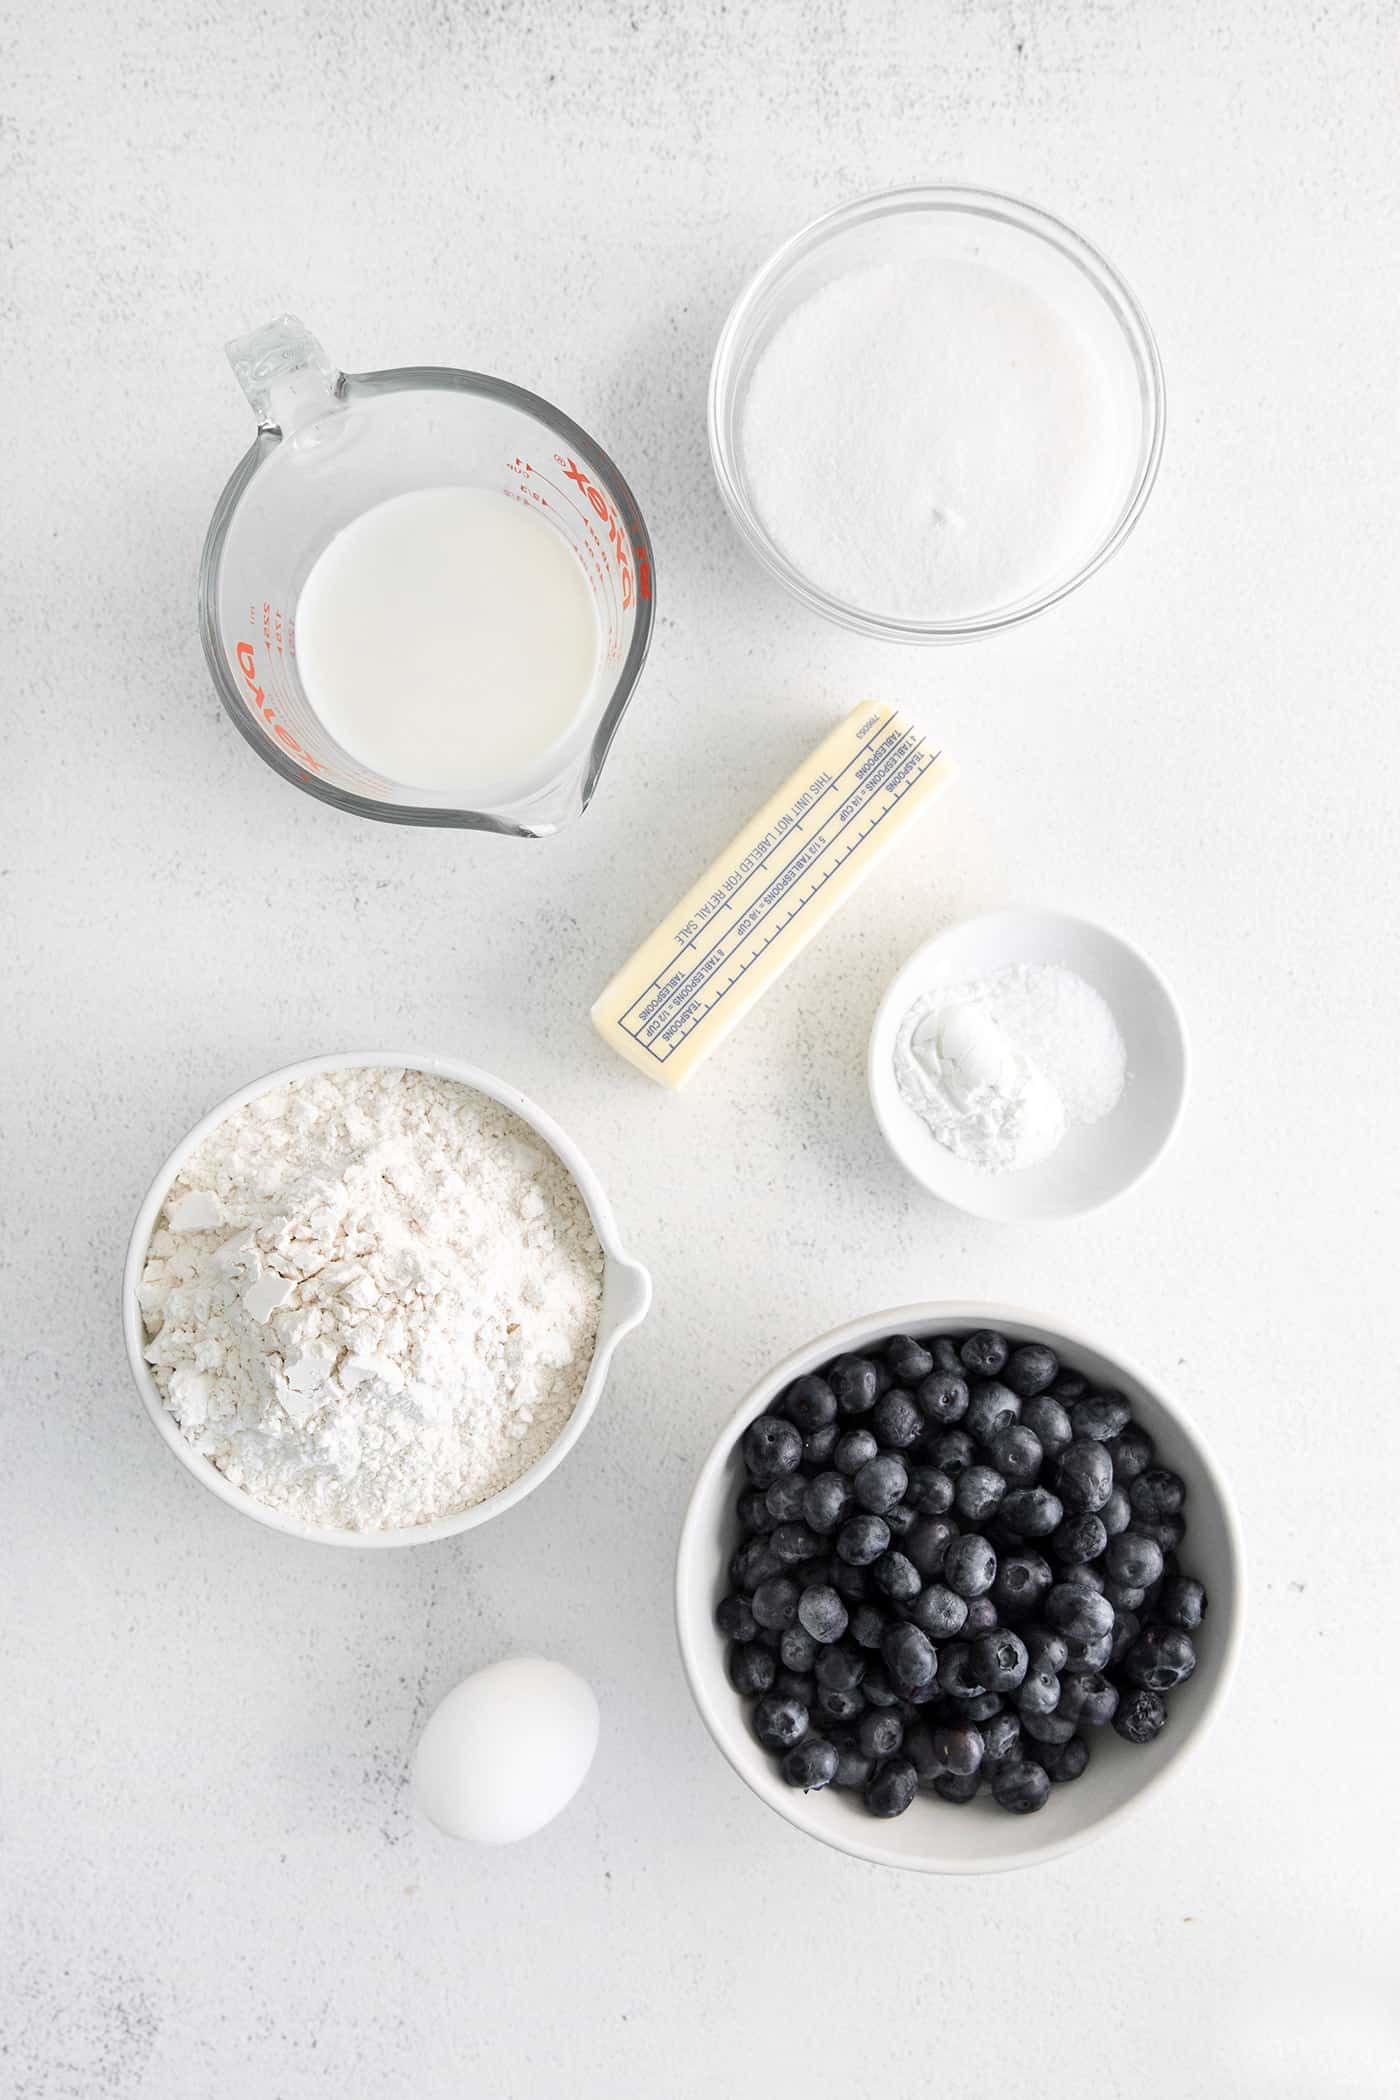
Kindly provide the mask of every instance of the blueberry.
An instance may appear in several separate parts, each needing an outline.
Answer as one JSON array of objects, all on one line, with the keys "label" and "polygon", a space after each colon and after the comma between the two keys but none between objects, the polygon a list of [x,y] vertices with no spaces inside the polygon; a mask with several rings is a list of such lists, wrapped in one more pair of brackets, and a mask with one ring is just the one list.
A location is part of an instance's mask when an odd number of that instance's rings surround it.
[{"label": "blueberry", "polygon": [[1050,1792],[1050,1781],[1043,1767],[1038,1763],[1027,1760],[1002,1762],[992,1774],[992,1793],[999,1807],[1011,1813],[1022,1814],[1033,1813],[1043,1808]]},{"label": "blueberry", "polygon": [[944,1801],[954,1805],[963,1805],[975,1799],[981,1785],[981,1772],[963,1776],[950,1773],[940,1774],[933,1782],[933,1791]]},{"label": "blueberry", "polygon": [[773,1686],[777,1671],[776,1659],[770,1650],[755,1641],[746,1644],[732,1643],[727,1652],[727,1665],[730,1679],[736,1690],[750,1696],[766,1692]]},{"label": "blueberry", "polygon": [[906,1617],[932,1640],[938,1642],[948,1640],[961,1632],[965,1626],[969,1607],[966,1601],[941,1583],[932,1583],[921,1590],[906,1608]]},{"label": "blueberry", "polygon": [[863,1691],[858,1687],[847,1690],[819,1685],[816,1695],[816,1711],[823,1722],[847,1723],[855,1720],[865,1709],[866,1703]]},{"label": "blueberry", "polygon": [[779,1673],[772,1682],[772,1687],[786,1699],[800,1699],[810,1715],[810,1709],[816,1705],[816,1680],[809,1669],[779,1669]]},{"label": "blueberry", "polygon": [[880,1378],[874,1363],[857,1356],[847,1355],[838,1358],[826,1367],[826,1380],[835,1395],[839,1412],[843,1416],[863,1414],[874,1406],[880,1390]]},{"label": "blueberry", "polygon": [[922,1716],[904,1723],[902,1754],[914,1764],[919,1782],[929,1788],[941,1769],[932,1749],[932,1723]]},{"label": "blueberry", "polygon": [[1181,1542],[1185,1534],[1184,1520],[1178,1515],[1156,1520],[1135,1513],[1131,1527],[1140,1535],[1154,1540],[1161,1548],[1164,1555],[1174,1552]]},{"label": "blueberry", "polygon": [[864,1601],[870,1597],[871,1590],[868,1567],[849,1563],[842,1559],[835,1558],[827,1574],[819,1579],[829,1582],[849,1605]]},{"label": "blueberry", "polygon": [[991,1461],[1010,1487],[1029,1487],[1037,1482],[1045,1458],[1040,1438],[1023,1421],[1010,1424],[995,1433],[988,1446]]},{"label": "blueberry", "polygon": [[780,1525],[770,1536],[769,1546],[784,1567],[792,1567],[815,1557],[820,1551],[820,1542],[816,1535],[800,1523]]},{"label": "blueberry", "polygon": [[752,1608],[758,1626],[780,1632],[794,1623],[800,1591],[797,1581],[784,1574],[778,1574],[760,1583],[753,1593]]},{"label": "blueberry", "polygon": [[1133,1480],[1128,1489],[1129,1501],[1135,1513],[1156,1522],[1177,1517],[1185,1501],[1185,1485],[1179,1475],[1165,1468],[1151,1466]]},{"label": "blueberry", "polygon": [[941,1579],[958,1594],[969,1600],[985,1595],[991,1590],[997,1571],[997,1555],[986,1539],[975,1533],[961,1535],[950,1542],[943,1559]]},{"label": "blueberry", "polygon": [[1115,1618],[1109,1657],[1110,1665],[1117,1665],[1135,1641],[1141,1629],[1141,1621],[1135,1609],[1115,1608]]},{"label": "blueberry", "polygon": [[848,1631],[851,1639],[864,1650],[876,1650],[880,1647],[885,1628],[885,1615],[880,1607],[872,1603],[862,1602],[849,1614]]},{"label": "blueberry", "polygon": [[999,1626],[999,1617],[994,1601],[989,1593],[969,1601],[966,1619],[962,1630],[963,1638],[970,1642],[994,1630]]},{"label": "blueberry", "polygon": [[973,1465],[958,1477],[955,1492],[955,1505],[960,1516],[974,1524],[984,1524],[994,1515],[1006,1493],[1006,1482],[999,1472],[987,1465]]},{"label": "blueberry", "polygon": [[977,1676],[972,1663],[971,1649],[966,1642],[956,1640],[946,1644],[938,1655],[938,1674],[940,1687],[949,1697],[960,1700],[974,1699],[983,1695],[988,1689]]},{"label": "blueberry", "polygon": [[1207,1607],[1207,1596],[1202,1584],[1194,1579],[1174,1575],[1165,1583],[1156,1603],[1155,1614],[1161,1624],[1190,1633],[1199,1629]]},{"label": "blueberry", "polygon": [[829,1464],[840,1437],[839,1424],[828,1424],[820,1429],[806,1434],[803,1440],[803,1464],[808,1467],[823,1467]]},{"label": "blueberry", "polygon": [[1075,1438],[1058,1456],[1054,1480],[1055,1490],[1068,1513],[1097,1512],[1107,1502],[1113,1486],[1112,1462],[1104,1445],[1089,1439]]},{"label": "blueberry", "polygon": [[924,1463],[908,1467],[909,1478],[904,1499],[905,1505],[918,1515],[942,1516],[952,1507],[955,1490],[953,1480],[939,1468]]},{"label": "blueberry", "polygon": [[1001,1374],[1005,1383],[1021,1400],[1027,1400],[1047,1390],[1056,1380],[1059,1370],[1059,1363],[1054,1351],[1045,1344],[1024,1344],[1013,1350]]},{"label": "blueberry", "polygon": [[894,1450],[908,1450],[920,1440],[926,1429],[925,1419],[908,1391],[893,1387],[877,1403],[872,1419],[873,1427],[882,1447]]},{"label": "blueberry", "polygon": [[[873,1514],[882,1515],[902,1499],[908,1484],[908,1473],[904,1461],[894,1453],[881,1453],[861,1467],[849,1486],[858,1507]],[[838,1474],[831,1478],[842,1479]]]},{"label": "blueberry", "polygon": [[809,1732],[810,1718],[807,1707],[797,1699],[773,1693],[761,1698],[755,1708],[752,1719],[754,1731],[763,1746],[775,1752],[783,1752],[801,1742]]},{"label": "blueberry", "polygon": [[962,1375],[963,1363],[958,1342],[952,1338],[944,1336],[933,1339],[926,1344],[932,1359],[934,1371]]},{"label": "blueberry", "polygon": [[1011,1353],[1010,1346],[1005,1337],[993,1330],[981,1329],[967,1336],[960,1346],[959,1357],[969,1372],[976,1377],[992,1379],[999,1377]]},{"label": "blueberry", "polygon": [[837,1412],[836,1395],[825,1379],[818,1375],[810,1374],[800,1377],[788,1386],[780,1402],[782,1413],[805,1435],[836,1420]]},{"label": "blueberry", "polygon": [[823,1538],[828,1537],[839,1529],[852,1506],[852,1486],[845,1476],[829,1469],[817,1473],[808,1480],[803,1503],[803,1519],[808,1528]]},{"label": "blueberry", "polygon": [[966,1430],[942,1430],[942,1434],[930,1439],[924,1448],[929,1460],[955,1481],[959,1472],[966,1472],[978,1454],[978,1449]]},{"label": "blueberry", "polygon": [[1058,1713],[1040,1714],[1022,1706],[1019,1710],[1023,1733],[1037,1743],[1064,1744],[1075,1732],[1075,1723]]},{"label": "blueberry", "polygon": [[1155,1541],[1141,1537],[1130,1530],[1109,1541],[1104,1556],[1104,1566],[1108,1577],[1127,1586],[1144,1590],[1162,1575],[1164,1564],[1162,1551]]},{"label": "blueberry", "polygon": [[732,1593],[722,1600],[716,1610],[716,1624],[722,1634],[737,1642],[746,1643],[754,1639],[759,1629],[748,1597]]},{"label": "blueberry", "polygon": [[1063,1582],[1053,1586],[1043,1604],[1043,1615],[1048,1624],[1071,1641],[1076,1639],[1086,1641],[1100,1638],[1110,1633],[1113,1625],[1113,1608],[1099,1592],[1079,1583]]},{"label": "blueberry", "polygon": [[802,1459],[802,1438],[795,1426],[775,1415],[760,1415],[747,1427],[742,1442],[743,1459],[751,1481],[764,1488],[781,1475],[795,1471]]},{"label": "blueberry", "polygon": [[833,1452],[832,1463],[835,1470],[847,1477],[853,1477],[865,1463],[876,1456],[879,1448],[878,1441],[868,1429],[853,1429],[845,1432],[839,1439]]},{"label": "blueberry", "polygon": [[939,1658],[927,1636],[916,1627],[907,1623],[888,1626],[883,1640],[881,1652],[886,1666],[895,1681],[918,1687],[933,1685],[939,1674]]},{"label": "blueberry", "polygon": [[[868,1668],[861,1685],[869,1704],[883,1708],[898,1707],[900,1700],[889,1673],[882,1661],[874,1661]],[[882,1619],[881,1637],[882,1641],[889,1625]]]},{"label": "blueberry", "polygon": [[840,1559],[853,1565],[866,1566],[878,1559],[889,1548],[891,1533],[884,1518],[867,1513],[861,1513],[847,1518],[836,1537],[835,1550]]},{"label": "blueberry", "polygon": [[1067,1676],[1062,1680],[1060,1700],[1055,1712],[1079,1724],[1097,1727],[1107,1725],[1114,1717],[1120,1697],[1117,1687],[1099,1672]]},{"label": "blueberry", "polygon": [[861,1682],[868,1667],[867,1656],[851,1642],[843,1641],[819,1647],[815,1662],[815,1675],[818,1683],[829,1689],[848,1691],[855,1689]]},{"label": "blueberry", "polygon": [[1168,1716],[1168,1707],[1158,1692],[1144,1687],[1126,1693],[1113,1717],[1112,1725],[1118,1734],[1129,1743],[1140,1746],[1152,1742],[1165,1726]]},{"label": "blueberry", "polygon": [[862,1791],[873,1771],[873,1762],[861,1752],[858,1742],[848,1728],[832,1728],[830,1740],[837,1753],[837,1767],[831,1783],[835,1788]]},{"label": "blueberry", "polygon": [[1049,1551],[1062,1563],[1075,1567],[1097,1559],[1105,1550],[1108,1536],[1098,1515],[1085,1512],[1066,1517],[1050,1538]]},{"label": "blueberry", "polygon": [[897,1540],[906,1536],[919,1521],[918,1513],[910,1507],[906,1499],[894,1505],[884,1513],[884,1520],[893,1538]]},{"label": "blueberry", "polygon": [[982,1380],[973,1386],[964,1424],[965,1431],[982,1444],[988,1444],[997,1433],[1018,1420],[1020,1415],[1020,1400],[1007,1385],[995,1380]]},{"label": "blueberry", "polygon": [[1192,1639],[1185,1631],[1169,1627],[1149,1627],[1141,1633],[1123,1659],[1123,1672],[1134,1685],[1165,1693],[1188,1679],[1196,1669],[1197,1659]]},{"label": "blueberry", "polygon": [[880,1556],[872,1568],[872,1578],[876,1587],[893,1603],[907,1603],[917,1596],[922,1585],[919,1573],[913,1562],[902,1551],[890,1550]]},{"label": "blueberry", "polygon": [[897,1756],[889,1759],[879,1767],[865,1788],[863,1798],[866,1809],[872,1815],[888,1818],[903,1814],[913,1801],[918,1790],[918,1776],[914,1765],[909,1759]]},{"label": "blueberry", "polygon": [[1057,1675],[1068,1659],[1068,1644],[1064,1637],[1040,1623],[1022,1628],[1022,1636],[1026,1644],[1032,1665],[1041,1665]]},{"label": "blueberry", "polygon": [[1155,1464],[1155,1453],[1152,1440],[1137,1423],[1130,1423],[1110,1440],[1109,1449],[1116,1479],[1126,1486]]},{"label": "blueberry", "polygon": [[1131,1507],[1125,1489],[1116,1482],[1107,1500],[1097,1513],[1108,1537],[1115,1537],[1130,1527],[1133,1521]]},{"label": "blueberry", "polygon": [[1088,1672],[1101,1671],[1107,1667],[1112,1655],[1113,1635],[1112,1631],[1087,1639],[1067,1637],[1065,1643],[1067,1654],[1061,1671],[1062,1675],[1082,1674]]},{"label": "blueberry", "polygon": [[921,1343],[907,1335],[894,1335],[883,1344],[883,1356],[896,1385],[912,1390],[933,1370],[933,1357]]},{"label": "blueberry", "polygon": [[1048,1394],[1040,1394],[1025,1402],[1021,1414],[1021,1423],[1036,1435],[1047,1458],[1053,1458],[1072,1441],[1074,1434],[1068,1412],[1058,1399]]},{"label": "blueberry", "polygon": [[1075,1437],[1110,1443],[1127,1429],[1131,1419],[1131,1409],[1122,1394],[1110,1390],[1091,1394],[1073,1403],[1069,1409]]},{"label": "blueberry", "polygon": [[940,1577],[948,1545],[959,1534],[956,1523],[945,1517],[922,1517],[912,1527],[903,1540],[902,1549],[926,1582]]},{"label": "blueberry", "polygon": [[1041,1764],[1053,1783],[1066,1783],[1077,1779],[1087,1767],[1090,1759],[1089,1747],[1082,1737],[1075,1733],[1063,1744],[1042,1743],[1037,1746],[1037,1761]]},{"label": "blueberry", "polygon": [[974,1642],[972,1649],[972,1669],[989,1691],[1004,1694],[1014,1692],[1024,1680],[1028,1667],[1028,1651],[1016,1633],[999,1628]]},{"label": "blueberry", "polygon": [[956,1371],[935,1370],[920,1382],[915,1391],[916,1404],[929,1423],[948,1426],[958,1421],[966,1414],[969,1403],[969,1389],[966,1379]]},{"label": "blueberry", "polygon": [[987,1770],[1011,1757],[1021,1754],[1022,1733],[1018,1714],[1009,1710],[1005,1710],[985,1723],[982,1729],[984,1746],[983,1765]]},{"label": "blueberry", "polygon": [[809,1791],[829,1786],[836,1776],[839,1760],[838,1753],[832,1743],[822,1737],[813,1735],[787,1752],[782,1761],[781,1770],[783,1779],[791,1786]]},{"label": "blueberry", "polygon": [[1087,1379],[1078,1373],[1067,1371],[1062,1367],[1051,1388],[1051,1396],[1067,1405],[1074,1400],[1083,1397],[1089,1390]]},{"label": "blueberry", "polygon": [[1018,1550],[1001,1553],[998,1558],[998,1570],[991,1594],[1003,1621],[1027,1616],[1038,1609],[1040,1600],[1052,1585],[1053,1575],[1048,1563],[1039,1553]]},{"label": "blueberry", "polygon": [[768,1538],[762,1535],[755,1535],[739,1547],[731,1558],[729,1569],[731,1581],[738,1590],[752,1592],[762,1583],[782,1572],[782,1563],[771,1549]]},{"label": "blueberry", "polygon": [[1005,1497],[998,1512],[1001,1522],[1015,1535],[1022,1538],[1044,1538],[1052,1534],[1059,1526],[1064,1516],[1064,1508],[1058,1496],[1041,1486],[1015,1489]]},{"label": "blueberry", "polygon": [[[770,1512],[766,1496],[772,1492],[771,1487],[767,1492],[751,1485],[740,1494],[736,1507],[741,1526],[746,1534],[761,1534],[770,1531],[778,1520]],[[797,1475],[782,1476],[800,1487],[802,1483]]]},{"label": "blueberry", "polygon": [[891,1756],[901,1749],[905,1733],[904,1724],[893,1711],[868,1711],[862,1716],[857,1728],[857,1741],[864,1756],[876,1762]]},{"label": "blueberry", "polygon": [[984,1745],[982,1734],[975,1725],[960,1723],[935,1727],[932,1737],[933,1753],[942,1770],[966,1777],[978,1771],[983,1761]]},{"label": "blueberry", "polygon": [[836,1641],[846,1632],[849,1621],[846,1605],[839,1593],[829,1585],[814,1585],[802,1591],[795,1607],[799,1623],[819,1645],[827,1645]]},{"label": "blueberry", "polygon": [[1041,1715],[1052,1714],[1058,1706],[1061,1690],[1061,1679],[1043,1664],[1030,1664],[1018,1690],[1015,1702],[1020,1712]]},{"label": "blueberry", "polygon": [[790,1473],[781,1476],[769,1486],[764,1495],[769,1530],[781,1525],[801,1521],[807,1482],[801,1473]]},{"label": "blueberry", "polygon": [[881,1355],[868,1359],[873,1365],[876,1378],[876,1396],[877,1400],[894,1385],[895,1381],[887,1364]]},{"label": "blueberry", "polygon": [[818,1655],[818,1645],[802,1626],[794,1624],[784,1630],[781,1636],[779,1652],[783,1666],[792,1671],[811,1671]]},{"label": "blueberry", "polygon": [[915,1684],[903,1679],[891,1677],[890,1682],[895,1694],[895,1705],[907,1718],[911,1709],[933,1703],[939,1696],[937,1680],[923,1684]]}]

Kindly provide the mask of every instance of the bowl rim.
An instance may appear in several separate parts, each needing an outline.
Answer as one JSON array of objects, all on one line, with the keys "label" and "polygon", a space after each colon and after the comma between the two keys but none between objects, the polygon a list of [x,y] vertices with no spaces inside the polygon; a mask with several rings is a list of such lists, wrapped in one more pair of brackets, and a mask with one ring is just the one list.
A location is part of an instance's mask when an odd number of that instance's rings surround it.
[{"label": "bowl rim", "polygon": [[[677,1552],[673,1598],[678,1646],[692,1699],[714,1744],[750,1791],[801,1834],[870,1864],[929,1874],[970,1875],[1017,1870],[1061,1857],[1105,1836],[1182,1771],[1209,1732],[1230,1689],[1240,1657],[1247,1606],[1246,1562],[1238,1513],[1230,1486],[1192,1416],[1136,1363],[1085,1330],[1009,1302],[968,1299],[920,1301],[852,1319],[792,1351],[753,1384],[710,1447],[688,1499]],[[1078,1347],[1105,1358],[1132,1384],[1140,1386],[1165,1410],[1190,1446],[1220,1509],[1229,1557],[1234,1595],[1210,1682],[1188,1733],[1175,1739],[1167,1759],[1128,1798],[1081,1830],[995,1858],[953,1861],[938,1856],[912,1857],[840,1830],[818,1831],[797,1820],[793,1812],[797,1800],[768,1766],[757,1744],[751,1758],[740,1760],[717,1724],[698,1664],[698,1640],[718,1641],[708,1607],[700,1609],[693,1563],[701,1553],[714,1557],[715,1540],[701,1540],[702,1512],[742,1430],[784,1385],[830,1356],[888,1334],[946,1325],[1026,1328],[1071,1352]]]},{"label": "bowl rim", "polygon": [[[1000,1225],[1054,1224],[1098,1212],[1139,1186],[1158,1165],[1179,1131],[1191,1089],[1192,1055],[1184,1014],[1170,984],[1143,949],[1116,926],[1078,914],[1041,906],[1007,906],[955,920],[910,952],[888,981],[876,1007],[867,1043],[865,1077],[872,1111],[888,1150],[910,1177],[941,1202],[967,1216]],[[916,965],[928,959],[946,941],[969,930],[1034,919],[1079,929],[1115,944],[1135,962],[1160,993],[1173,1022],[1181,1059],[1182,1081],[1171,1113],[1155,1148],[1129,1176],[1104,1193],[1085,1200],[1012,1218],[986,1206],[957,1197],[915,1163],[886,1107],[887,1088],[877,1081],[877,1058],[901,982]]]},{"label": "bowl rim", "polygon": [[[610,1204],[597,1174],[559,1125],[520,1090],[482,1068],[430,1052],[353,1050],[297,1060],[246,1083],[208,1111],[166,1157],[138,1209],[123,1265],[121,1315],[128,1364],[146,1412],[166,1444],[195,1478],[241,1515],[283,1534],[319,1545],[375,1550],[432,1543],[473,1529],[513,1507],[547,1479],[580,1438],[598,1404],[614,1350],[621,1339],[645,1318],[652,1296],[650,1273],[623,1250]],[[263,1504],[232,1482],[183,1436],[164,1402],[143,1353],[147,1340],[137,1294],[148,1248],[170,1185],[191,1153],[235,1111],[280,1084],[350,1067],[412,1070],[458,1082],[492,1098],[527,1122],[558,1156],[579,1187],[604,1254],[603,1299],[592,1359],[575,1408],[556,1441],[508,1487],[463,1511],[419,1525],[363,1532],[313,1523]],[[610,1288],[618,1302],[611,1320],[606,1311]]]},{"label": "bowl rim", "polygon": [[[1015,628],[1049,610],[1085,582],[1120,549],[1137,524],[1155,485],[1165,440],[1167,406],[1165,374],[1158,345],[1143,306],[1123,276],[1102,251],[1062,219],[1023,198],[992,189],[962,184],[915,183],[862,194],[819,215],[783,241],[749,277],[726,315],[711,362],[707,398],[707,425],[711,463],[722,502],[741,538],[764,569],[813,610],[840,625],[876,638],[916,645],[962,643]],[[928,208],[997,219],[1052,247],[1092,282],[1123,330],[1142,378],[1144,444],[1129,494],[1109,531],[1072,575],[1034,597],[959,620],[915,621],[870,611],[827,593],[786,557],[766,531],[744,494],[737,453],[726,437],[737,350],[758,300],[787,274],[800,257],[853,224]]]}]

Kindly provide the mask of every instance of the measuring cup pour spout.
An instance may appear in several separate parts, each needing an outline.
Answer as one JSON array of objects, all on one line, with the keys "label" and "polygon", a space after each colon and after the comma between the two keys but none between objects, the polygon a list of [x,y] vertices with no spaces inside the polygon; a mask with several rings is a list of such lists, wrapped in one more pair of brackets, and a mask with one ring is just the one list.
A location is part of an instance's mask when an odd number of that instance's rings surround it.
[{"label": "measuring cup pour spout", "polygon": [[342,403],[342,375],[329,361],[320,343],[296,316],[283,315],[248,335],[230,341],[225,348],[231,366],[257,418],[260,430],[286,438]]}]

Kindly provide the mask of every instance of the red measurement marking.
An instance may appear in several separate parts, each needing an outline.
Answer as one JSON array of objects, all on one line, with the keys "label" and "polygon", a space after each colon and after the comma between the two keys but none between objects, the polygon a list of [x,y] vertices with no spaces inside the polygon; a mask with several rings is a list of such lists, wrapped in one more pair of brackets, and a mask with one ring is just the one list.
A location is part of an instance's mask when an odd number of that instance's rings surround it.
[{"label": "red measurement marking", "polygon": [[238,664],[249,691],[250,702],[264,719],[273,736],[289,749],[303,766],[324,772],[324,766],[303,749],[294,737],[277,720],[256,677],[256,659],[252,645],[243,640],[237,645],[236,654]]},{"label": "red measurement marking", "polygon": [[[605,523],[620,577],[622,606],[625,611],[632,605],[634,594],[632,562],[633,549],[615,508],[573,459],[556,455],[556,460],[564,469],[565,479],[576,484],[601,522]],[[650,569],[645,550],[640,544],[635,550],[637,569],[636,593],[649,601],[651,594]]]}]

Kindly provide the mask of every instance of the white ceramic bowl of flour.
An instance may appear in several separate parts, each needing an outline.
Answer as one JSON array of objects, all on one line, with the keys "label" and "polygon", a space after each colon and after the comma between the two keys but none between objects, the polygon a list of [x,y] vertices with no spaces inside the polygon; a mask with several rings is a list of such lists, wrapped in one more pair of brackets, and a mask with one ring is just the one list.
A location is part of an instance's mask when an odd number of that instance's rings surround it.
[{"label": "white ceramic bowl of flour", "polygon": [[[392,1051],[363,1051],[309,1059],[278,1070],[243,1087],[202,1119],[168,1158],[153,1181],[137,1217],[128,1248],[122,1285],[122,1319],[129,1364],[146,1410],[165,1442],[192,1474],[231,1507],[276,1530],[318,1543],[377,1549],[424,1543],[468,1531],[511,1508],[545,1480],[579,1440],[598,1403],[617,1343],[646,1316],[652,1294],[648,1272],[623,1252],[612,1211],[598,1178],[577,1148],[553,1120],[518,1090],[479,1068],[449,1058]],[[237,1111],[291,1082],[352,1070],[382,1070],[425,1074],[457,1084],[500,1105],[531,1128],[568,1173],[584,1203],[602,1253],[602,1295],[596,1335],[581,1390],[559,1434],[541,1455],[499,1492],[446,1516],[398,1528],[351,1528],[313,1522],[263,1502],[235,1484],[186,1437],[166,1404],[146,1357],[148,1339],[139,1295],[148,1254],[168,1194],[187,1163]]]},{"label": "white ceramic bowl of flour", "polygon": [[[1178,1125],[1187,1092],[1188,1052],[1184,1021],[1168,985],[1139,949],[1124,937],[1092,922],[1059,913],[1027,910],[992,913],[957,924],[915,951],[881,999],[871,1034],[867,1070],[872,1106],[890,1150],[913,1177],[940,1199],[974,1216],[1001,1222],[1029,1222],[1067,1218],[1098,1208],[1134,1185],[1160,1156]],[[896,1048],[907,1015],[938,988],[983,982],[1023,965],[1051,965],[1074,974],[1107,1004],[1126,1050],[1126,1076],[1116,1105],[1096,1122],[1071,1125],[1049,1155],[1030,1165],[996,1172],[948,1148],[906,1098],[896,1072]]]},{"label": "white ceramic bowl of flour", "polygon": [[1090,244],[1046,212],[988,191],[923,185],[863,198],[824,217],[794,237],[759,271],[732,309],[716,350],[708,399],[711,452],[721,495],[747,545],[774,576],[826,617],[881,638],[928,643],[971,639],[1026,620],[1064,597],[1120,548],[1147,502],[1161,454],[1165,409],[1161,362],[1144,313],[1116,271]]}]

